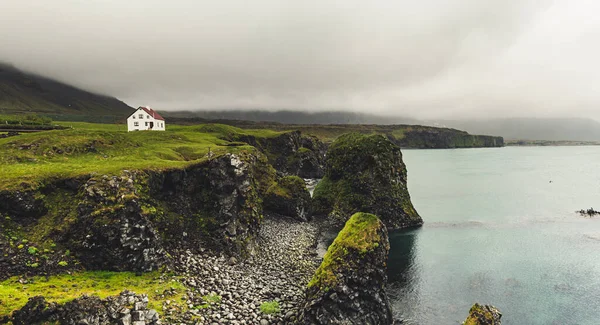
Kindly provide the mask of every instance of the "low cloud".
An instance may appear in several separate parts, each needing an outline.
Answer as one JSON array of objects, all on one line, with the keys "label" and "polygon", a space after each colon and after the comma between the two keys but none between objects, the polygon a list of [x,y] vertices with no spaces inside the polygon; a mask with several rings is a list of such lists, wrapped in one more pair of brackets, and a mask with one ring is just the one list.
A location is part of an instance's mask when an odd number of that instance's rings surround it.
[{"label": "low cloud", "polygon": [[600,6],[592,1],[495,1],[460,0],[454,1],[368,1],[236,1],[80,0],[32,1],[0,1],[0,61],[7,61],[19,67],[94,91],[115,96],[134,106],[147,104],[160,109],[255,109],[346,110],[427,118],[517,116],[574,116],[599,118],[595,108],[600,101],[600,94],[594,89],[600,78],[598,64],[600,23],[594,15]]}]

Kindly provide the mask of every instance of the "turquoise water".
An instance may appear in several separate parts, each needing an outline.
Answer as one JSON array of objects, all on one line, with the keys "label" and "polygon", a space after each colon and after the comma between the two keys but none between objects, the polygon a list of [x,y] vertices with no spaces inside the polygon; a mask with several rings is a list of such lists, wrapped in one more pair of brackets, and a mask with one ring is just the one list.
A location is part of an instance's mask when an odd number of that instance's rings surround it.
[{"label": "turquoise water", "polygon": [[434,150],[402,150],[408,170],[408,185],[413,204],[425,221],[421,229],[390,233],[391,248],[389,264],[390,294],[395,313],[409,324],[459,324],[464,320],[471,305],[475,302],[496,305],[503,314],[503,325],[568,324],[600,324],[600,218],[583,218],[573,211],[593,207],[600,211],[600,147],[514,147],[487,149]]}]

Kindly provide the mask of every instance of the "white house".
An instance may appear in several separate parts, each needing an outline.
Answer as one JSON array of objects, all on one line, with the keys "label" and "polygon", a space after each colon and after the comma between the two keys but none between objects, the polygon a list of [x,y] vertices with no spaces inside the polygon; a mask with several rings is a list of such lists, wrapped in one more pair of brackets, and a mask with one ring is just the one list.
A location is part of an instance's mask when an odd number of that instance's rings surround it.
[{"label": "white house", "polygon": [[128,131],[150,130],[159,131],[165,131],[165,121],[163,117],[151,108],[147,107],[139,107],[136,111],[127,118]]}]

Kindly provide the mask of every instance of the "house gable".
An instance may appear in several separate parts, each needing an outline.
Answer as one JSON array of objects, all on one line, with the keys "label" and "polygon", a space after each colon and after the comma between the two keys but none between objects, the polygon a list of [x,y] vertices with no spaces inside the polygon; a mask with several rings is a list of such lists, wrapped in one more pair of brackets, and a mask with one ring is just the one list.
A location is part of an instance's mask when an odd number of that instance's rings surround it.
[{"label": "house gable", "polygon": [[148,130],[165,131],[165,120],[160,114],[148,107],[138,107],[127,119],[128,131]]}]

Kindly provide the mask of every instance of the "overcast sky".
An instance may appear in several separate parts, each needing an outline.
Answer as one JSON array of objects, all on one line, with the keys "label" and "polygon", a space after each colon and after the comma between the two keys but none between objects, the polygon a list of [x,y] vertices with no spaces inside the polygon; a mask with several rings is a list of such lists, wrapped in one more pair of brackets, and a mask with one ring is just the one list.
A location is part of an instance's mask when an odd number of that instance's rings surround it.
[{"label": "overcast sky", "polygon": [[522,116],[568,116],[600,118],[600,34],[599,3],[594,0],[370,0],[252,0],[227,1],[179,0],[0,0],[0,60],[90,90],[118,97],[132,106],[149,105],[159,110],[248,108],[255,109],[347,110],[424,118]]}]

